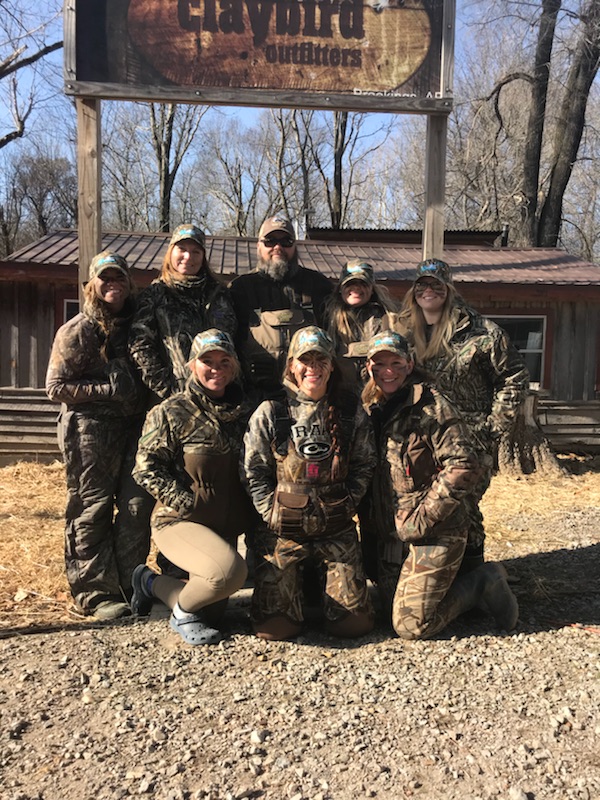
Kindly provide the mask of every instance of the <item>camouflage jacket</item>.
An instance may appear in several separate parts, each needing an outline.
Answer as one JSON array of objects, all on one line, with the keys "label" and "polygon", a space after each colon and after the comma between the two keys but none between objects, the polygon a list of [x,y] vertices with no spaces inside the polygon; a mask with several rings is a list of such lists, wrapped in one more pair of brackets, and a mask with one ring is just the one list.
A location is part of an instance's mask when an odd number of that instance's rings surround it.
[{"label": "camouflage jacket", "polygon": [[53,343],[46,378],[46,391],[51,401],[63,403],[71,409],[103,417],[121,417],[144,412],[146,407],[146,390],[134,365],[127,355],[127,338],[133,312],[133,302],[128,302],[123,316],[119,317],[115,328],[107,338],[94,318],[81,312],[58,329]]},{"label": "camouflage jacket", "polygon": [[348,314],[353,338],[350,346],[341,340],[336,329],[331,308],[327,309],[324,325],[336,344],[337,360],[347,386],[361,392],[368,378],[366,371],[366,347],[362,348],[355,346],[359,343],[365,343],[378,333],[384,330],[395,328],[397,314],[393,312],[388,312],[380,302],[372,300],[357,308],[348,308]]},{"label": "camouflage jacket", "polygon": [[237,325],[235,314],[227,288],[203,274],[200,278],[167,284],[160,278],[140,293],[137,312],[132,323],[130,337],[130,354],[140,369],[145,383],[159,398],[164,399],[177,392],[184,390],[189,374],[187,364],[192,341],[197,333],[212,327],[218,328],[234,335]]},{"label": "camouflage jacket", "polygon": [[250,410],[238,383],[230,384],[222,401],[211,400],[191,377],[185,391],[174,395],[153,408],[148,414],[139,443],[133,478],[158,500],[153,516],[153,525],[162,526],[183,519],[206,525],[228,540],[235,539],[245,528],[252,510],[250,501],[241,483],[238,468],[242,441]]},{"label": "camouflage jacket", "polygon": [[477,444],[472,433],[460,415],[442,395],[415,375],[385,404],[372,406],[370,410],[378,449],[378,465],[375,473],[373,490],[375,513],[379,531],[384,540],[420,541],[433,537],[440,526],[455,528],[464,522],[463,498],[468,494],[478,478]]},{"label": "camouflage jacket", "polygon": [[[348,502],[347,519],[351,518],[370,483],[376,459],[372,431],[368,417],[358,403],[351,404],[351,417],[347,418],[338,410],[344,445],[340,448],[339,476],[334,480],[331,471],[331,459],[334,447],[328,424],[328,398],[313,402],[286,381],[287,398],[283,401],[264,401],[251,417],[244,441],[243,475],[255,507],[267,525],[272,523],[277,490],[294,491],[309,496],[315,504],[321,505],[320,501],[329,498]],[[313,524],[322,529],[308,533],[324,535],[328,533],[325,517],[314,510]],[[282,436],[281,422],[288,425]]]},{"label": "camouflage jacket", "polygon": [[490,437],[495,438],[512,427],[520,406],[526,398],[529,388],[529,374],[522,357],[511,343],[505,331],[492,321],[483,317],[472,309],[459,305],[454,310],[454,333],[450,342],[452,353],[425,362],[419,365],[432,376],[438,389],[445,394],[458,409],[484,442]]}]

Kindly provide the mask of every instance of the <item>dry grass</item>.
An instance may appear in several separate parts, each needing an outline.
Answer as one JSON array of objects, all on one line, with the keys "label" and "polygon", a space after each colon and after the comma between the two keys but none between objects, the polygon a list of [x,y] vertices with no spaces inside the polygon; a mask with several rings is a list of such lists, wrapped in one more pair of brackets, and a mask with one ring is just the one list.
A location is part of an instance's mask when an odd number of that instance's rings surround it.
[{"label": "dry grass", "polygon": [[[63,515],[65,499],[64,467],[58,462],[49,465],[22,462],[0,469],[0,521],[2,533],[0,539],[0,629],[23,627],[41,627],[81,623],[81,617],[74,614],[63,565]],[[557,479],[543,480],[531,475],[520,479],[496,476],[482,504],[488,537],[488,550],[492,558],[501,558],[507,555],[506,544],[517,539],[528,544],[532,551],[552,549],[551,541],[534,542],[530,530],[517,531],[506,523],[520,515],[538,515],[543,518],[562,510],[577,508],[600,507],[600,472],[591,470]],[[577,467],[575,460],[571,458],[570,465]]]},{"label": "dry grass", "polygon": [[55,624],[76,619],[70,611],[72,603],[64,572],[63,549],[63,517],[66,491],[63,465],[57,461],[49,465],[22,462],[0,469],[0,521],[2,532],[0,543],[0,628]]}]

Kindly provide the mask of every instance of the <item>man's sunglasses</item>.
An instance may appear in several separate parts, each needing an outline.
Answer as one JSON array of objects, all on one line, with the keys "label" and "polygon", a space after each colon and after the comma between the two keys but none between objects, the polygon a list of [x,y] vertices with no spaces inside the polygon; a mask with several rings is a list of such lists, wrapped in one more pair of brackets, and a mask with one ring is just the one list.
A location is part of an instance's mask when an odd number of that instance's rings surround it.
[{"label": "man's sunglasses", "polygon": [[294,243],[294,239],[289,236],[285,236],[280,238],[276,237],[267,236],[260,241],[269,249],[273,248],[278,245],[287,248],[291,247]]}]

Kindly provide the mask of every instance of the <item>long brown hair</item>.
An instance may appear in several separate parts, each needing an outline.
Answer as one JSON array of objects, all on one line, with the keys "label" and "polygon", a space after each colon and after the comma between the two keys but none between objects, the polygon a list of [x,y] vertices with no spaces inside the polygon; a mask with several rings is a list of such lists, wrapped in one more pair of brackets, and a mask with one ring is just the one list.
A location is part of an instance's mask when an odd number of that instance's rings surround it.
[{"label": "long brown hair", "polygon": [[[347,305],[341,297],[341,287],[339,283],[335,291],[326,299],[324,312],[327,323],[327,330],[337,347],[341,344],[348,345],[359,340],[361,335],[353,318],[352,307]],[[374,284],[372,296],[368,302],[376,302],[388,313],[398,313],[398,305],[386,287]]]},{"label": "long brown hair", "polygon": [[[85,284],[83,295],[83,313],[97,323],[105,338],[103,345],[101,347],[101,353],[106,359],[106,347],[108,343],[108,338],[116,326],[119,317],[112,312],[108,304],[104,302],[96,292],[95,279],[91,279]],[[132,300],[137,291],[135,284],[130,273],[127,273],[127,277],[129,290],[129,294],[125,301],[126,306],[131,306]]]},{"label": "long brown hair", "polygon": [[408,290],[403,300],[399,317],[399,322],[412,341],[417,362],[422,363],[432,358],[447,354],[451,351],[450,342],[454,332],[454,324],[452,316],[454,308],[458,305],[465,304],[453,285],[446,284],[447,293],[439,322],[435,324],[428,343],[426,335],[426,322],[422,310],[417,303],[415,295],[415,282]]}]

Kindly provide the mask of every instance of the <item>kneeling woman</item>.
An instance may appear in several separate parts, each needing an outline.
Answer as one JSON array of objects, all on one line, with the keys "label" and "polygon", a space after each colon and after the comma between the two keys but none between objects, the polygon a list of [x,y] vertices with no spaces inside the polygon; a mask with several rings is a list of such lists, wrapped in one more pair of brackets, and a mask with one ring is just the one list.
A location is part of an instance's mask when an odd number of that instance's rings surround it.
[{"label": "kneeling woman", "polygon": [[152,536],[159,549],[172,562],[190,575],[189,582],[156,573],[140,564],[133,573],[132,611],[137,615],[149,614],[152,597],[160,598],[172,611],[169,625],[191,645],[216,643],[223,637],[217,627],[228,597],[243,586],[247,573],[245,562],[236,549],[238,535],[245,530],[252,508],[240,481],[238,469],[241,445],[250,410],[237,379],[241,369],[229,334],[216,329],[210,329],[195,336],[190,353],[191,376],[184,391],[174,395],[152,409],[147,418],[138,449],[134,478],[158,500],[152,519]]},{"label": "kneeling woman", "polygon": [[379,458],[374,483],[375,507],[378,515],[379,551],[379,586],[383,602],[396,633],[404,639],[431,638],[460,614],[475,607],[491,612],[500,628],[512,631],[518,619],[517,602],[508,585],[504,568],[492,563],[483,564],[471,572],[458,575],[467,542],[468,526],[465,510],[465,498],[478,479],[479,469],[473,436],[454,408],[422,379],[414,367],[407,341],[396,332],[386,331],[370,339],[367,354],[367,367],[370,378],[363,393],[363,401],[372,418]]},{"label": "kneeling woman", "polygon": [[243,467],[251,498],[264,523],[257,532],[254,545],[256,560],[255,588],[252,601],[252,616],[255,632],[263,639],[287,639],[298,634],[303,622],[301,580],[302,567],[308,561],[325,570],[324,609],[327,630],[334,635],[349,637],[362,636],[373,628],[373,618],[353,516],[371,478],[375,460],[370,424],[354,395],[340,392],[340,377],[334,364],[334,345],[327,333],[313,325],[298,331],[291,340],[284,377],[286,399],[263,402],[252,416],[246,436]]}]

